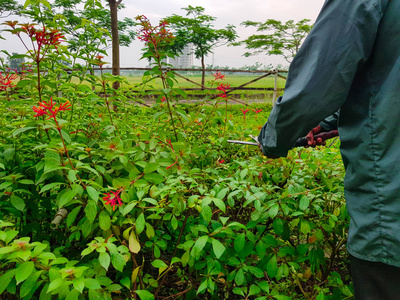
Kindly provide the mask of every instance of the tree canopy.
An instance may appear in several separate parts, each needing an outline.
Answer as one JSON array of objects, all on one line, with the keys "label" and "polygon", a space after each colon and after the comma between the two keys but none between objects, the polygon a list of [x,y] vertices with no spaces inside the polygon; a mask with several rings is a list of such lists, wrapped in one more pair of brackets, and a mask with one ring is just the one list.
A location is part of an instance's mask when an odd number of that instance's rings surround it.
[{"label": "tree canopy", "polygon": [[186,11],[186,16],[174,15],[165,19],[170,25],[176,38],[172,46],[172,50],[176,53],[180,53],[186,45],[191,44],[193,45],[193,52],[196,58],[200,59],[202,64],[203,74],[202,85],[204,85],[204,68],[205,70],[204,58],[213,51],[214,48],[234,41],[237,37],[235,26],[229,25],[221,29],[215,29],[213,23],[217,18],[204,14],[205,8],[198,6],[194,7],[189,5],[187,8],[181,8]]},{"label": "tree canopy", "polygon": [[258,33],[250,36],[247,39],[231,44],[236,46],[244,44],[246,49],[251,50],[243,54],[247,57],[256,54],[263,53],[270,55],[281,55],[289,64],[298,51],[303,41],[311,30],[312,26],[309,19],[304,19],[297,22],[291,20],[284,22],[272,19],[269,19],[265,22],[246,21],[240,24],[249,27],[251,26],[256,28]]}]

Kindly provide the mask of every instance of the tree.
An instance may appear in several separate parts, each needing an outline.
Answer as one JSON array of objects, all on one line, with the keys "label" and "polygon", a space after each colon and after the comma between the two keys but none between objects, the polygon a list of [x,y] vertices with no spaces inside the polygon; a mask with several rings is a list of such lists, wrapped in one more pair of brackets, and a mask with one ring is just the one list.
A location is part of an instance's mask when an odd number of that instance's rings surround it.
[{"label": "tree", "polygon": [[24,56],[22,56],[15,52],[12,52],[12,55],[8,57],[8,59],[7,64],[9,68],[13,70],[17,70],[19,73],[22,69],[22,67],[25,62],[25,60]]},{"label": "tree", "polygon": [[252,50],[252,52],[247,52],[243,55],[246,57],[260,53],[265,53],[268,55],[282,55],[289,64],[298,51],[303,41],[310,31],[312,27],[309,19],[304,19],[296,23],[292,20],[287,21],[285,24],[277,20],[269,19],[265,22],[260,22],[246,21],[240,24],[247,27],[252,26],[257,28],[257,32],[267,32],[263,34],[255,34],[242,41],[231,44],[235,46],[244,45],[246,49]]},{"label": "tree", "polygon": [[186,11],[186,17],[177,15],[175,14],[165,19],[170,25],[176,38],[172,46],[172,51],[177,54],[182,52],[183,48],[188,44],[192,44],[194,49],[194,54],[196,58],[201,60],[202,74],[202,86],[204,86],[205,80],[205,64],[204,60],[207,55],[211,53],[214,48],[234,41],[237,37],[235,26],[229,25],[224,29],[214,29],[212,24],[217,18],[208,15],[204,15],[204,7],[194,7],[190,6],[182,9]]},{"label": "tree", "polygon": [[11,15],[18,15],[19,13],[22,9],[22,5],[18,4],[18,2],[14,0],[0,0],[0,18],[5,18]]},{"label": "tree", "polygon": [[[115,75],[120,75],[120,56],[119,45],[120,45],[119,41],[118,18],[118,7],[121,3],[122,0],[108,0],[109,5],[110,9],[111,29],[112,43],[112,74]],[[120,82],[116,81],[112,84],[114,89],[118,89],[120,86]]]},{"label": "tree", "polygon": [[[135,26],[135,22],[129,18],[125,18],[121,21],[118,21],[118,10],[124,8],[124,5],[120,2],[123,0],[107,0],[109,8],[108,10],[99,0],[86,0],[85,5],[83,10],[80,8],[82,0],[55,0],[54,5],[56,8],[61,9],[61,13],[65,16],[69,23],[68,29],[69,32],[74,38],[79,39],[80,32],[76,30],[84,19],[90,20],[100,28],[107,29],[111,34],[111,39],[107,35],[107,45],[111,44],[112,50],[112,71],[113,75],[120,75],[120,69],[119,46],[129,46],[137,33],[131,29]],[[114,82],[113,86],[116,90],[119,86],[119,82]]]}]

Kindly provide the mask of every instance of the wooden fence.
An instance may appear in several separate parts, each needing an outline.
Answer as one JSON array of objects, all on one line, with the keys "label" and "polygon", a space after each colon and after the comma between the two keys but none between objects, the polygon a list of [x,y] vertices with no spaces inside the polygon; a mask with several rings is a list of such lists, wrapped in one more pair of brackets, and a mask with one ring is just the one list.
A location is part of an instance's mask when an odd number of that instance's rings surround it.
[{"label": "wooden fence", "polygon": [[[238,73],[243,73],[262,74],[262,75],[239,86],[235,87],[231,87],[226,93],[230,93],[236,90],[273,90],[273,103],[274,105],[276,100],[278,91],[282,91],[284,89],[278,88],[278,78],[286,79],[286,77],[280,74],[285,74],[288,72],[285,70],[245,70],[223,69],[205,69],[205,72],[209,72]],[[202,69],[168,68],[168,70],[173,71],[175,75],[199,87],[197,88],[184,88],[181,90],[191,91],[209,89],[180,74],[177,72],[202,72]],[[274,76],[274,88],[268,88],[246,87],[250,84],[269,76]],[[145,71],[153,69],[151,68],[141,68],[125,67],[121,67],[119,71]],[[112,68],[102,68],[102,70],[112,70]],[[95,68],[94,71],[99,71],[99,68]]]}]

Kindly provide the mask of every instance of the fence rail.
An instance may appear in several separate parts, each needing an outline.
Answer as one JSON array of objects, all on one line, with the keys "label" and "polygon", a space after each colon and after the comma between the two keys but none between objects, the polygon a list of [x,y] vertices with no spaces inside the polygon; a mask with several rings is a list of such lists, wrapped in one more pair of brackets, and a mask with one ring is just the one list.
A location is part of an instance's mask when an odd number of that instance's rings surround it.
[{"label": "fence rail", "polygon": [[[232,92],[236,90],[273,90],[273,99],[272,101],[274,105],[279,91],[283,90],[282,88],[278,88],[278,78],[286,79],[286,77],[280,74],[285,74],[289,71],[285,70],[247,70],[225,69],[206,69],[203,71],[208,72],[242,73],[259,74],[264,74],[237,87],[232,87],[226,92],[228,93]],[[179,73],[177,72],[202,72],[202,69],[180,68],[166,68],[166,70],[172,71],[178,76],[200,87],[198,88],[182,88],[182,90],[190,91],[194,91],[208,89],[200,84],[195,82]],[[273,88],[268,87],[264,88],[254,87],[245,87],[248,85],[268,76],[275,76],[274,84]],[[141,71],[145,71],[152,70],[152,68],[126,67],[121,67],[120,69],[121,71],[128,70],[134,71],[136,70]],[[102,68],[102,70],[112,70],[111,66],[106,68]],[[94,71],[100,71],[100,68],[94,68]]]}]

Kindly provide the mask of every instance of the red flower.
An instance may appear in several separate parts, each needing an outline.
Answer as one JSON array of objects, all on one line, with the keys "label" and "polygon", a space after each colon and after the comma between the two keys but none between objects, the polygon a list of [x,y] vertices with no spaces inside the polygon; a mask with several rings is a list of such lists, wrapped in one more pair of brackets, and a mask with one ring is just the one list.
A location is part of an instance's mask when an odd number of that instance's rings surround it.
[{"label": "red flower", "polygon": [[253,109],[253,111],[257,114],[261,112],[263,110],[261,109]]},{"label": "red flower", "polygon": [[158,26],[152,26],[149,20],[143,15],[135,17],[137,21],[138,20],[142,28],[138,32],[138,39],[146,43],[146,44],[150,44],[155,47],[161,43],[169,43],[173,38],[173,34],[167,28],[168,24],[165,20],[161,20]]},{"label": "red flower", "polygon": [[165,102],[166,101],[166,97],[164,95],[161,99],[161,102]]},{"label": "red flower", "polygon": [[230,85],[228,84],[221,84],[223,83],[219,84],[217,87],[217,90],[219,90],[225,93],[230,87]]},{"label": "red flower", "polygon": [[220,83],[222,84],[218,84],[217,89],[218,90],[222,92],[223,93],[219,94],[219,97],[224,98],[226,98],[227,97],[226,93],[229,88],[230,90],[230,85],[228,84],[224,84]]},{"label": "red flower", "polygon": [[[18,78],[18,75],[15,73],[6,73],[4,76],[0,71],[0,91],[4,91],[8,89],[16,86],[12,81]],[[11,71],[10,69],[9,71]]]},{"label": "red flower", "polygon": [[52,98],[51,97],[50,102],[42,101],[44,102],[39,102],[39,107],[32,106],[34,107],[32,108],[36,113],[37,114],[33,117],[38,117],[44,115],[48,115],[50,120],[50,118],[53,118],[56,122],[56,115],[57,115],[59,111],[63,111],[70,110],[68,107],[72,106],[68,100],[63,104],[59,104],[61,105],[57,108],[54,103]]},{"label": "red flower", "polygon": [[217,160],[218,164],[222,164],[226,161],[224,160],[218,160],[218,162]]},{"label": "red flower", "polygon": [[179,162],[177,161],[176,161],[165,169],[167,169],[167,170],[171,168],[176,164]]},{"label": "red flower", "polygon": [[105,193],[106,196],[102,198],[105,202],[106,201],[105,205],[111,205],[113,209],[114,212],[115,210],[115,206],[122,206],[123,203],[122,202],[120,195],[123,190],[124,189],[120,189],[116,191],[117,192],[111,191],[111,193]]},{"label": "red flower", "polygon": [[247,110],[242,109],[240,110],[243,112],[244,118],[246,114],[250,109],[245,109]]},{"label": "red flower", "polygon": [[217,71],[216,73],[212,74],[215,78],[215,80],[219,80],[219,79],[223,80],[225,79],[225,75],[224,75],[220,72]]},{"label": "red flower", "polygon": [[174,153],[174,149],[173,146],[171,142],[171,139],[168,139],[166,140],[169,145],[171,148]]}]

